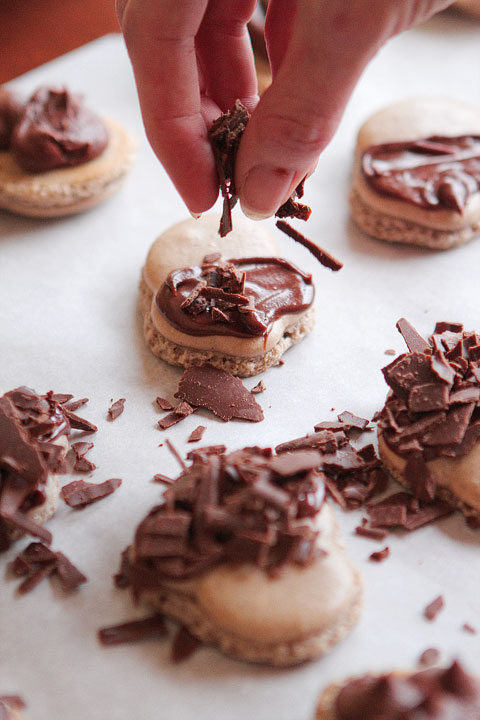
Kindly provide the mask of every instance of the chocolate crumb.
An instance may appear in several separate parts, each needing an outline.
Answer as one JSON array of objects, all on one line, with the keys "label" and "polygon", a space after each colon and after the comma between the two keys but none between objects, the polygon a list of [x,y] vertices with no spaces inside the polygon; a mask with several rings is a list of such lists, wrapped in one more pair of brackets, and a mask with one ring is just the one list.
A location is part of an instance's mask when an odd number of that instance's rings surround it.
[{"label": "chocolate crumb", "polygon": [[192,432],[189,437],[187,442],[191,443],[193,442],[197,442],[201,440],[206,430],[206,426],[198,425]]},{"label": "chocolate crumb", "polygon": [[465,623],[462,625],[462,629],[466,632],[470,634],[475,635],[477,634],[477,630],[471,625],[469,623]]},{"label": "chocolate crumb", "polygon": [[63,553],[57,551],[56,556],[57,560],[55,570],[62,589],[66,592],[70,592],[78,588],[82,584],[87,581],[87,577],[79,571]]},{"label": "chocolate crumb", "polygon": [[190,657],[198,648],[201,644],[201,641],[196,637],[185,627],[181,625],[174,638],[171,650],[171,661],[174,663],[178,663],[183,661]]},{"label": "chocolate crumb", "polygon": [[61,490],[61,496],[68,506],[77,509],[82,509],[87,506],[104,498],[113,493],[122,483],[122,479],[113,478],[99,484],[91,483],[80,480],[74,481],[64,486]]},{"label": "chocolate crumb", "polygon": [[125,398],[121,398],[113,403],[111,407],[108,410],[108,415],[110,420],[112,421],[116,419],[124,412],[124,408],[126,400]]},{"label": "chocolate crumb", "polygon": [[173,410],[174,408],[173,404],[165,398],[158,396],[155,401],[157,405],[161,410],[168,411]]},{"label": "chocolate crumb", "polygon": [[396,354],[396,350],[391,348],[387,349],[384,352],[385,355],[395,356]]},{"label": "chocolate crumb", "polygon": [[100,643],[108,646],[153,639],[167,635],[167,630],[163,616],[159,614],[149,617],[112,626],[105,627],[99,630],[97,634]]},{"label": "chocolate crumb", "polygon": [[169,439],[168,440],[167,438],[165,443],[172,454],[178,462],[182,468],[183,469],[187,468],[185,463],[176,449]]},{"label": "chocolate crumb", "polygon": [[262,380],[260,380],[251,390],[250,392],[255,394],[258,393],[264,392],[266,390],[266,386]]},{"label": "chocolate crumb", "polygon": [[160,473],[158,473],[154,475],[153,481],[155,482],[159,482],[164,483],[168,485],[172,484],[174,481],[173,479],[167,476]]},{"label": "chocolate crumb", "polygon": [[77,569],[62,552],[54,552],[40,542],[34,542],[29,544],[10,566],[17,577],[21,576],[26,577],[18,588],[19,594],[25,594],[31,591],[46,577],[56,574],[63,590],[67,592],[77,589],[79,585],[87,581],[87,577]]},{"label": "chocolate crumb", "polygon": [[421,654],[419,660],[419,664],[423,666],[430,666],[435,664],[439,661],[440,657],[440,651],[435,648],[428,648]]},{"label": "chocolate crumb", "polygon": [[388,546],[386,546],[383,550],[377,551],[374,552],[370,554],[369,559],[372,561],[377,562],[381,562],[388,558],[390,554],[390,550]]},{"label": "chocolate crumb", "polygon": [[433,600],[430,604],[425,607],[424,614],[425,618],[429,621],[434,621],[439,613],[441,612],[444,607],[444,599],[442,595],[440,595]]},{"label": "chocolate crumb", "polygon": [[275,226],[295,241],[299,243],[303,246],[323,265],[333,271],[339,271],[344,265],[315,243],[304,236],[283,220],[278,220]]}]

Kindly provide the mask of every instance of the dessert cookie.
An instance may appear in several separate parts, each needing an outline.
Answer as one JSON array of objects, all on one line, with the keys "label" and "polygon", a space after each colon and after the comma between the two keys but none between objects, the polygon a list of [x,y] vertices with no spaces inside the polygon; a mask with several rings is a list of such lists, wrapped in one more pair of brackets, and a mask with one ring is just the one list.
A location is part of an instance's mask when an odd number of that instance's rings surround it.
[{"label": "dessert cookie", "polygon": [[61,406],[50,395],[40,396],[28,388],[22,387],[7,393],[0,398],[0,551],[7,549],[14,539],[25,532],[47,542],[51,542],[51,534],[41,526],[55,511],[58,503],[59,489],[57,473],[62,471],[63,463],[68,447],[67,435],[70,431],[70,424]]},{"label": "dessert cookie", "polygon": [[208,454],[208,449],[193,453],[193,462],[164,493],[162,504],[153,508],[137,529],[134,542],[124,553],[121,572],[123,586],[130,586],[133,594],[180,622],[194,635],[205,643],[215,645],[227,654],[245,660],[280,666],[294,665],[326,653],[352,629],[360,614],[362,599],[361,577],[346,555],[331,508],[325,501],[322,474],[317,471],[321,456],[316,450],[303,450],[272,457],[270,449],[248,448],[226,455]]},{"label": "dessert cookie", "polygon": [[131,135],[117,123],[109,119],[102,120],[84,106],[79,96],[70,94],[67,90],[40,88],[18,112],[18,102],[4,87],[0,96],[0,136],[8,137],[0,147],[0,208],[31,217],[55,217],[72,214],[85,210],[103,201],[119,188],[132,164],[135,150],[135,142]]},{"label": "dessert cookie", "polygon": [[300,341],[313,326],[314,318],[313,302],[314,290],[311,277],[281,258],[275,239],[260,225],[240,215],[236,220],[235,229],[224,238],[218,236],[218,215],[208,214],[198,220],[188,219],[170,228],[157,239],[150,250],[144,267],[140,287],[140,309],[144,316],[145,338],[153,353],[172,364],[184,366],[209,364],[241,376],[255,375],[277,362],[290,346]]},{"label": "dessert cookie", "polygon": [[449,668],[434,668],[410,674],[401,672],[381,675],[366,675],[351,679],[340,685],[333,684],[326,688],[319,701],[315,716],[316,720],[397,720],[444,720],[448,717],[455,720],[480,718],[480,683],[479,679],[467,673],[455,660]]},{"label": "dessert cookie", "polygon": [[403,319],[397,324],[407,343],[409,350],[383,369],[385,379],[391,390],[378,419],[379,454],[386,468],[396,480],[407,487],[421,500],[431,500],[436,497],[459,509],[467,516],[478,517],[480,513],[480,476],[479,472],[480,446],[480,335],[473,332],[465,332],[461,324],[441,322],[436,325],[434,333],[428,343]]},{"label": "dessert cookie", "polygon": [[365,232],[383,240],[412,244],[439,250],[446,249],[465,243],[480,233],[480,109],[457,101],[430,98],[405,101],[388,107],[376,113],[363,125],[358,135],[350,200],[352,216]]}]

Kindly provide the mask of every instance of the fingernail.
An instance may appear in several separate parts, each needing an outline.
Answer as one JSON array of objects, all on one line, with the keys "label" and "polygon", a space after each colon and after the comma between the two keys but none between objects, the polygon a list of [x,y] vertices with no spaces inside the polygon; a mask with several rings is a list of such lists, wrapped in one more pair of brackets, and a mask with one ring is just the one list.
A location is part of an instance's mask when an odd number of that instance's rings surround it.
[{"label": "fingernail", "polygon": [[269,167],[259,165],[250,170],[241,189],[241,204],[243,212],[250,218],[255,220],[264,219],[273,215],[289,194],[289,189],[292,183],[295,173],[285,169]]},{"label": "fingernail", "polygon": [[192,218],[196,220],[202,217],[202,213],[195,213],[191,211],[189,211]]}]

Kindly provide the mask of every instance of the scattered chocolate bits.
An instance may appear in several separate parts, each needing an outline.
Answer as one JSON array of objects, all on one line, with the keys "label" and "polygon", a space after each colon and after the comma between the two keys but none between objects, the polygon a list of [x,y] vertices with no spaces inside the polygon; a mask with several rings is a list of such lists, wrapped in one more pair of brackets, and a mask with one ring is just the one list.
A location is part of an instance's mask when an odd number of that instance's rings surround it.
[{"label": "scattered chocolate bits", "polygon": [[256,394],[264,392],[266,389],[266,387],[263,381],[264,380],[260,380],[251,390],[250,392]]},{"label": "scattered chocolate bits", "polygon": [[175,396],[184,400],[194,407],[204,407],[210,410],[216,415],[225,421],[237,418],[257,422],[263,420],[264,416],[261,408],[243,384],[240,379],[224,371],[208,365],[194,366],[186,369],[180,381],[179,388]]},{"label": "scattered chocolate bits", "polygon": [[323,265],[333,271],[339,271],[343,266],[343,264],[315,243],[304,236],[283,220],[278,220],[275,226],[295,241],[303,246]]},{"label": "scattered chocolate bits", "polygon": [[174,407],[172,403],[166,399],[159,396],[158,396],[155,401],[157,405],[161,410],[165,411],[169,411],[174,409]]},{"label": "scattered chocolate bits", "polygon": [[63,590],[69,592],[76,589],[83,583],[87,581],[86,577],[73,565],[63,553],[53,551],[41,543],[33,541],[10,565],[10,571],[16,577],[25,577],[18,589],[19,594],[25,594],[32,591],[42,580],[51,575],[56,575]]},{"label": "scattered chocolate bits", "polygon": [[165,475],[160,473],[158,473],[154,475],[153,481],[156,482],[164,483],[169,485],[173,483],[174,481],[173,479],[168,476]]},{"label": "scattered chocolate bits", "polygon": [[126,400],[125,398],[121,398],[113,403],[108,410],[108,416],[111,421],[116,419],[124,412],[124,408]]},{"label": "scattered chocolate bits", "polygon": [[408,531],[412,531],[452,513],[452,509],[444,503],[436,501],[432,502],[421,502],[411,494],[406,492],[397,492],[376,503],[367,504],[367,512],[370,517],[371,527],[390,528],[400,527]]},{"label": "scattered chocolate bits", "polygon": [[390,554],[390,550],[388,546],[386,546],[383,550],[377,551],[374,552],[370,554],[369,559],[370,560],[374,562],[381,562],[388,558]]},{"label": "scattered chocolate bits", "polygon": [[166,636],[167,632],[166,624],[162,615],[157,614],[152,616],[100,629],[97,634],[100,643],[107,646],[116,645],[154,639]]},{"label": "scattered chocolate bits", "polygon": [[111,494],[121,485],[122,479],[113,478],[99,484],[85,482],[84,480],[80,480],[74,481],[64,486],[61,490],[61,496],[67,505],[75,509],[82,509],[88,505],[98,501]]},{"label": "scattered chocolate bits", "polygon": [[203,437],[204,434],[206,430],[206,426],[199,425],[192,431],[189,437],[187,442],[191,443],[200,441]]},{"label": "scattered chocolate bits", "polygon": [[196,409],[186,402],[182,401],[169,413],[158,421],[157,425],[161,430],[165,430],[171,427],[179,422],[183,420],[195,411]]},{"label": "scattered chocolate bits", "polygon": [[74,470],[78,472],[89,472],[96,469],[96,465],[84,456],[94,447],[94,443],[84,442],[71,443],[71,448],[75,456],[75,461],[73,467]]},{"label": "scattered chocolate bits", "polygon": [[419,660],[419,664],[423,666],[429,666],[437,664],[439,660],[441,655],[439,650],[435,648],[429,648],[421,653]]},{"label": "scattered chocolate bits", "polygon": [[443,596],[441,595],[437,597],[431,602],[427,605],[424,611],[425,618],[429,621],[434,621],[445,605]]}]

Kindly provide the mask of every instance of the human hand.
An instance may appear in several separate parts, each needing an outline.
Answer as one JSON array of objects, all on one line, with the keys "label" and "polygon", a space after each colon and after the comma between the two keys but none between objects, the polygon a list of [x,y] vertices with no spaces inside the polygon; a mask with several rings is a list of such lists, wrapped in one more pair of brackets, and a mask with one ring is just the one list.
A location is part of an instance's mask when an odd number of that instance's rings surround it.
[{"label": "human hand", "polygon": [[[272,68],[273,82],[256,107],[239,147],[236,168],[236,188],[245,214],[256,218],[269,217],[287,199],[304,176],[313,172],[320,154],[334,134],[354,87],[367,64],[388,39],[450,5],[452,0],[310,0],[269,0],[265,33]],[[231,107],[237,97],[252,111],[257,102],[253,57],[245,25],[256,7],[252,0],[142,0],[117,0],[117,10],[134,69],[147,135],[153,148],[191,211],[197,213],[207,210],[215,201],[218,189],[213,157],[206,131],[214,118]]]}]

